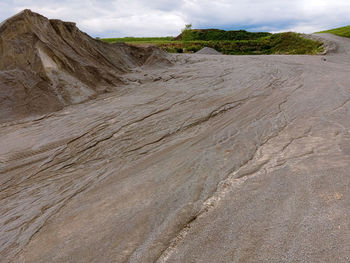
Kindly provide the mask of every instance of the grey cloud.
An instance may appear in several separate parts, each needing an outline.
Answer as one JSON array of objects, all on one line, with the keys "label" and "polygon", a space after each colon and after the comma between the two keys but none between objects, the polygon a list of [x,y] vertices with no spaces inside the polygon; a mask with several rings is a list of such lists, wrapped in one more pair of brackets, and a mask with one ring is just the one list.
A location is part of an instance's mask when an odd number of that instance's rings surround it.
[{"label": "grey cloud", "polygon": [[180,0],[176,1],[162,0],[145,1],[141,0],[109,0],[105,1],[89,0],[85,1],[69,0],[58,1],[48,0],[24,0],[8,1],[0,2],[0,19],[4,19],[25,8],[29,8],[51,18],[59,18],[65,20],[77,22],[78,26],[88,33],[94,36],[110,37],[115,36],[150,36],[177,35],[186,23],[192,23],[194,27],[219,27],[227,29],[236,28],[241,28],[276,31],[291,30],[306,32],[310,32],[349,24],[350,1],[340,0],[335,1],[325,0],[296,0],[292,1],[276,0],[248,0],[244,1],[240,0]]}]

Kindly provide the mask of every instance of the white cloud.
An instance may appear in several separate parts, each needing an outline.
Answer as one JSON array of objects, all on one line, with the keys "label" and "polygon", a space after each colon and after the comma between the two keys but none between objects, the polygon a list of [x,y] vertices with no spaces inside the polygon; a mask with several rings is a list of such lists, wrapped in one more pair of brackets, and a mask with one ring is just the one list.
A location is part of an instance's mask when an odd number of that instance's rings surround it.
[{"label": "white cloud", "polygon": [[108,37],[117,36],[158,36],[177,35],[186,23],[192,23],[194,27],[205,27],[231,29],[247,28],[253,30],[278,31],[292,30],[307,33],[344,25],[350,24],[350,1],[340,0],[335,1],[325,0],[296,0],[292,1],[278,0],[178,0],[154,0],[150,1],[142,0],[109,0],[105,1],[91,0],[82,1],[74,0],[63,0],[59,1],[49,0],[16,0],[10,1],[2,0],[0,4],[0,19],[4,19],[25,8],[29,8],[51,18],[57,18],[70,21],[75,21],[81,29],[94,36]]}]

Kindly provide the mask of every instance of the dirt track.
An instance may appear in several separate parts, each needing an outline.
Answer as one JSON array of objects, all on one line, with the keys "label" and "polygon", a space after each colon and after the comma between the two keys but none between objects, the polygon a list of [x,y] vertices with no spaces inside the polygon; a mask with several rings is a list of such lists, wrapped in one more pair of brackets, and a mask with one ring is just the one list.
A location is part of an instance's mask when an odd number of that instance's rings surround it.
[{"label": "dirt track", "polygon": [[324,56],[238,56],[174,55],[174,66],[161,69],[137,69],[124,76],[124,95],[108,94],[86,103],[67,107],[62,111],[25,120],[2,124],[0,130],[0,262],[175,262],[350,262],[350,224],[350,40],[328,35],[321,36],[337,43],[337,52]]}]

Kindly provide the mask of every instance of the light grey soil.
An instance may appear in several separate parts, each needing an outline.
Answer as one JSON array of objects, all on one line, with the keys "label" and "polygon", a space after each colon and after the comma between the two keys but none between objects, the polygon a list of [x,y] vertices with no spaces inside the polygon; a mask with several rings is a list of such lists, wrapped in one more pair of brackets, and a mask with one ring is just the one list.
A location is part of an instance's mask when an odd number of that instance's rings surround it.
[{"label": "light grey soil", "polygon": [[214,49],[209,47],[205,47],[200,50],[196,52],[196,54],[200,54],[213,55],[221,55],[223,54]]},{"label": "light grey soil", "polygon": [[67,107],[60,111],[32,119],[3,124],[0,128],[0,262],[46,263],[51,262],[317,262],[350,262],[350,220],[350,40],[330,35],[321,36],[337,44],[337,51],[325,56],[199,56],[182,54],[173,56],[174,66],[157,69],[139,68],[123,76],[125,95],[112,93],[101,96],[95,100]]}]

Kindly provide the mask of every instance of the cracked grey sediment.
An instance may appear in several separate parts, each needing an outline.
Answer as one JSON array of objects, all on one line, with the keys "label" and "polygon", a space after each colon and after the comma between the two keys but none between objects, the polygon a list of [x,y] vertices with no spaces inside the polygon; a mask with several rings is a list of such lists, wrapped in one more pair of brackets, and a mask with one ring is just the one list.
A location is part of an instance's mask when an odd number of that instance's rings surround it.
[{"label": "cracked grey sediment", "polygon": [[350,128],[350,86],[350,40],[328,35],[320,36],[337,43],[338,49],[323,61],[321,56],[229,56],[173,55],[174,66],[158,69],[144,68],[125,75],[125,94],[106,94],[93,101],[67,107],[61,111],[31,120],[3,124],[0,128],[0,262],[277,262],[349,262],[350,224],[349,214]]}]

